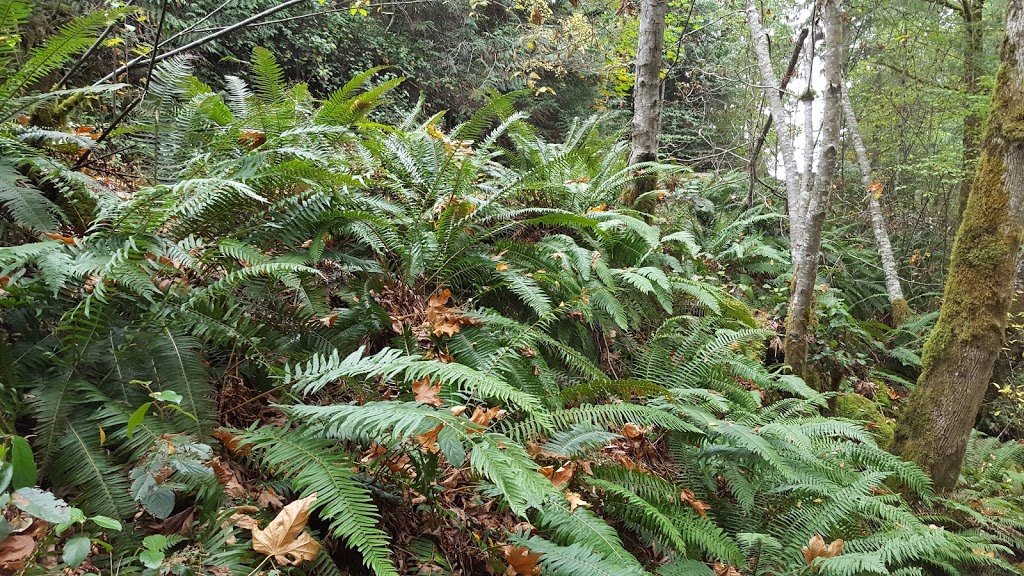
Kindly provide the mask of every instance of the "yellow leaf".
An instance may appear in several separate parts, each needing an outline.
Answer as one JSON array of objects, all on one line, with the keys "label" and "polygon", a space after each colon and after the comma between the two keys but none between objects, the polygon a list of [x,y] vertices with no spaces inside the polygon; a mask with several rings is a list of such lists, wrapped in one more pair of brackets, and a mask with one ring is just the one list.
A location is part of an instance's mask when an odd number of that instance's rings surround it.
[{"label": "yellow leaf", "polygon": [[499,262],[496,266],[496,270],[499,271],[505,271],[509,270],[509,266],[508,264],[503,262]]},{"label": "yellow leaf", "polygon": [[294,501],[284,507],[265,529],[252,528],[252,543],[254,551],[272,557],[278,563],[284,565],[298,565],[305,561],[314,560],[321,546],[307,533],[303,531],[309,516],[310,505],[317,499],[315,493],[303,499]]}]

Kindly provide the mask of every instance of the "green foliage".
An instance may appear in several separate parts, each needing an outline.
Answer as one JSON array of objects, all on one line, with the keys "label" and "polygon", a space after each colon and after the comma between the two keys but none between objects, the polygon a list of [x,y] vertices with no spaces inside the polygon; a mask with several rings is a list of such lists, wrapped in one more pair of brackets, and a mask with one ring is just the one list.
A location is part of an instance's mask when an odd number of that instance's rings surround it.
[{"label": "green foliage", "polygon": [[[106,523],[133,522],[105,560],[111,570],[166,570],[177,557],[198,572],[215,565],[248,575],[264,565],[233,514],[242,505],[316,495],[310,529],[335,552],[345,546],[375,575],[399,574],[403,534],[416,530],[415,556],[442,570],[504,569],[499,542],[531,549],[545,573],[573,576],[643,574],[657,563],[664,574],[705,574],[716,563],[756,575],[807,572],[801,550],[815,534],[847,542],[843,554],[814,564],[820,574],[910,573],[923,567],[952,571],[978,565],[1005,568],[1013,523],[964,525],[919,514],[908,498],[937,503],[921,470],[881,450],[870,432],[851,420],[821,416],[830,398],[764,361],[765,343],[774,337],[749,297],[758,285],[777,285],[786,250],[768,231],[779,216],[767,209],[700,211],[672,226],[613,204],[632,177],[624,165],[625,148],[596,117],[574,123],[561,143],[548,142],[515,108],[515,96],[501,96],[447,131],[439,115],[385,122],[381,108],[400,82],[369,70],[320,101],[303,85],[288,85],[283,66],[265,49],[252,50],[250,83],[229,76],[221,92],[195,78],[189,59],[168,59],[156,67],[137,122],[121,136],[143,153],[151,184],[76,212],[86,225],[72,229],[62,202],[6,204],[19,240],[0,250],[4,343],[16,392],[26,406],[11,429],[35,426],[30,446],[42,481]],[[148,525],[169,526],[173,518],[189,523],[190,539],[149,532]],[[907,349],[888,355],[912,364],[912,327],[890,335]],[[302,569],[334,574],[339,568],[326,553]],[[1,176],[20,190],[31,178],[16,165]],[[1007,471],[1020,454],[995,449],[993,458]],[[79,540],[64,544],[69,563],[82,562]],[[821,303],[845,321],[849,313],[838,299]],[[643,168],[684,179],[679,169],[651,163]],[[33,476],[19,463],[19,483]],[[986,484],[1003,481],[978,470]]]}]

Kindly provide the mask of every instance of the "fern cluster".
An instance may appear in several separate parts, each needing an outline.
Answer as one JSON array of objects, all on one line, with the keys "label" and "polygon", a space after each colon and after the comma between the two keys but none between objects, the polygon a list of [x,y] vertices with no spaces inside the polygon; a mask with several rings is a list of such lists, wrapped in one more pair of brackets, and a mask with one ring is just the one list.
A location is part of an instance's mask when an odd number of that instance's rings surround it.
[{"label": "fern cluster", "polygon": [[[67,491],[84,511],[128,520],[138,515],[164,520],[187,509],[204,545],[195,562],[201,572],[222,564],[243,575],[259,568],[242,532],[232,527],[231,506],[249,503],[253,494],[230,494],[220,458],[231,458],[250,481],[289,498],[316,494],[317,537],[352,549],[377,576],[401,573],[388,501],[439,523],[453,513],[451,492],[484,504],[501,520],[484,535],[462,534],[490,560],[502,563],[498,542],[531,550],[544,573],[572,576],[631,574],[711,574],[716,564],[751,574],[922,574],[932,569],[954,574],[973,565],[1011,570],[1004,557],[1016,543],[1016,524],[980,521],[962,526],[921,515],[902,494],[931,502],[930,484],[919,469],[881,450],[866,429],[851,421],[820,416],[829,399],[781,369],[765,367],[760,349],[772,335],[736,293],[706,278],[710,264],[728,262],[752,275],[766,273],[786,256],[753,236],[738,244],[726,238],[775,218],[753,211],[732,224],[664,230],[640,213],[613,207],[631,177],[622,146],[597,118],[575,123],[562,143],[546,143],[516,110],[514,96],[497,97],[468,122],[446,129],[442,115],[424,119],[418,109],[393,126],[372,116],[400,81],[375,82],[373,69],[320,101],[304,85],[288,86],[271,53],[257,48],[251,62],[252,82],[229,76],[218,91],[195,78],[185,57],[160,62],[134,127],[123,136],[150,156],[151,183],[124,199],[95,194],[78,227],[37,189],[32,158],[44,157],[10,126],[0,142],[23,155],[0,168],[11,247],[0,249],[0,276],[4,277],[2,354],[13,361],[2,385],[18,392],[10,413],[34,427],[33,447],[47,484]],[[808,564],[801,551],[815,535],[846,542],[844,553]],[[107,562],[130,564],[139,546],[138,535],[126,533]],[[313,569],[327,574],[338,568],[323,554]],[[431,558],[444,541],[415,545]],[[23,69],[3,86],[25,85]],[[246,388],[244,401],[231,396],[232,385]],[[428,560],[440,571],[458,560]],[[1000,463],[1018,456],[997,451]]]}]

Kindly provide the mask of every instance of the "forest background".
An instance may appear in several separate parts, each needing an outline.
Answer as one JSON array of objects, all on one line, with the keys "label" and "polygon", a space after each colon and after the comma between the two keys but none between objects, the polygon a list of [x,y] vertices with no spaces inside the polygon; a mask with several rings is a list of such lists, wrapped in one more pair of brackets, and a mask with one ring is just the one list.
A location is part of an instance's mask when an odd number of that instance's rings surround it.
[{"label": "forest background", "polygon": [[553,575],[1020,574],[1024,551],[1024,318],[1019,175],[1024,74],[1017,67],[1024,15],[1020,0],[787,1],[406,0],[341,2],[230,0],[108,2],[0,1],[0,574],[460,574]]}]

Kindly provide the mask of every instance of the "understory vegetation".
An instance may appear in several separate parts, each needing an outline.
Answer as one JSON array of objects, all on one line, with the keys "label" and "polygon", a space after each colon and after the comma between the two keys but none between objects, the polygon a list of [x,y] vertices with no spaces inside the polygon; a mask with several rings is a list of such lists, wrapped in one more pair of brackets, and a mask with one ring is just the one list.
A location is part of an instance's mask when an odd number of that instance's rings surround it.
[{"label": "understory vegetation", "polygon": [[[781,203],[746,203],[748,175],[727,170],[700,174],[673,162],[627,166],[628,142],[608,113],[577,118],[558,131],[536,127],[537,111],[521,104],[535,89],[494,96],[456,121],[424,99],[409,102],[404,81],[389,70],[370,68],[323,95],[289,79],[270,47],[255,47],[236,75],[201,77],[188,53],[153,61],[138,81],[46,90],[130,8],[109,8],[74,19],[27,55],[0,41],[0,537],[0,574],[237,575],[275,574],[673,576],[1014,574],[1024,552],[1024,446],[1011,439],[1021,411],[1019,386],[1011,379],[985,416],[990,434],[974,433],[957,490],[937,494],[922,469],[887,452],[901,400],[915,384],[924,339],[936,316],[930,279],[908,292],[919,313],[889,328],[883,280],[846,214],[834,214],[825,231],[811,360],[820,380],[810,385],[782,364],[780,333],[791,268]],[[618,203],[639,169],[661,178],[648,213]],[[0,37],[16,37],[33,10],[24,0],[0,0]],[[73,118],[83,102],[91,115],[113,98],[131,119],[106,130]]]}]

